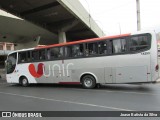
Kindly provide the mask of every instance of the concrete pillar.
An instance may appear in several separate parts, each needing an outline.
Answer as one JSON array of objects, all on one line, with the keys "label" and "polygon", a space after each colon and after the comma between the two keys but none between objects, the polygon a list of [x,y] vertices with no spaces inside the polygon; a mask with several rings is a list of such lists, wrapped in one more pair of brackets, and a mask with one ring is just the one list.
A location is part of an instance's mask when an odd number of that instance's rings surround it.
[{"label": "concrete pillar", "polygon": [[12,52],[14,49],[14,44],[12,42],[11,47]]},{"label": "concrete pillar", "polygon": [[80,22],[79,21],[75,19],[74,19],[70,21],[65,23],[65,24],[60,27],[58,33],[59,43],[66,43],[66,41],[67,43],[66,32],[71,29],[76,25]]},{"label": "concrete pillar", "polygon": [[3,50],[7,50],[7,44],[8,43],[4,42]]},{"label": "concrete pillar", "polygon": [[59,31],[58,33],[59,43],[66,43],[66,33],[63,31]]}]

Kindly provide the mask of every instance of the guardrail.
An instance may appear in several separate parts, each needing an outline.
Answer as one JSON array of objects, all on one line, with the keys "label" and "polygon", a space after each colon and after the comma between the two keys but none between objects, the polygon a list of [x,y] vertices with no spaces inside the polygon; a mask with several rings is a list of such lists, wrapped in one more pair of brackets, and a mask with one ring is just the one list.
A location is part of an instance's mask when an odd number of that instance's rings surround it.
[{"label": "guardrail", "polygon": [[0,50],[0,55],[7,55],[11,52],[13,51],[9,50]]}]

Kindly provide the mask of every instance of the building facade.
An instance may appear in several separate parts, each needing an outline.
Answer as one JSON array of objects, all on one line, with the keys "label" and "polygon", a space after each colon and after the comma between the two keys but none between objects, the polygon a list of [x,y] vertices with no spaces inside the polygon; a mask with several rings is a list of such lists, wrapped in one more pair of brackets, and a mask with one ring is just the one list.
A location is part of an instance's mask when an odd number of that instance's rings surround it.
[{"label": "building facade", "polygon": [[14,44],[12,43],[0,42],[0,77],[4,78],[5,74],[5,69],[4,71],[5,65],[5,61],[8,54],[9,53],[12,51],[14,51]]}]

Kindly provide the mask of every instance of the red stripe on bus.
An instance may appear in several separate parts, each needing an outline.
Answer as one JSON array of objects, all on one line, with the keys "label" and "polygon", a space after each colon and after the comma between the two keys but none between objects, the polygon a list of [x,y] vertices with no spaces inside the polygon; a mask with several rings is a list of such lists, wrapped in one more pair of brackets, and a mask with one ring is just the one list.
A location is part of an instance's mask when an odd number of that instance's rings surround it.
[{"label": "red stripe on bus", "polygon": [[80,84],[80,82],[59,82],[59,84]]},{"label": "red stripe on bus", "polygon": [[124,34],[112,36],[103,37],[99,38],[94,38],[90,39],[80,40],[71,42],[56,44],[44,46],[35,47],[35,49],[40,49],[53,47],[57,47],[61,46],[70,45],[81,43],[90,42],[102,40],[109,39],[107,40],[111,39],[123,37],[130,36],[131,35],[129,32],[128,34]]}]

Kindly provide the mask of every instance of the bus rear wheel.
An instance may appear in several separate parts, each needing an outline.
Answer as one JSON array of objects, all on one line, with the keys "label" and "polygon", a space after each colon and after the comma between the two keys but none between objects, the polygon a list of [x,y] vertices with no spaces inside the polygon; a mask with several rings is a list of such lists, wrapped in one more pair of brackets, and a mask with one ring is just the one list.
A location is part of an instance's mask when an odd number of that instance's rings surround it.
[{"label": "bus rear wheel", "polygon": [[95,78],[91,75],[85,75],[82,79],[82,84],[83,88],[88,89],[90,89],[95,88],[96,84],[96,82]]},{"label": "bus rear wheel", "polygon": [[20,79],[20,83],[23,87],[27,87],[29,85],[28,80],[26,77],[21,77]]}]

